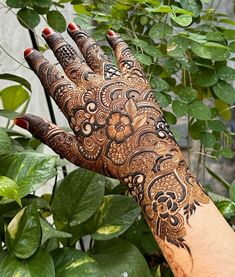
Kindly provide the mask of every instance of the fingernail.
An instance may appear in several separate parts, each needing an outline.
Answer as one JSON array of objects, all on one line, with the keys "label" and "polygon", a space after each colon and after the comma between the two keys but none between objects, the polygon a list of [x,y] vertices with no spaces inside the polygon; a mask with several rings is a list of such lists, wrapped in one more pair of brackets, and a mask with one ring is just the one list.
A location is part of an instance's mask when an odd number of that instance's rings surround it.
[{"label": "fingernail", "polygon": [[24,57],[28,56],[29,55],[33,52],[33,49],[29,48],[28,48],[26,49],[25,49],[24,53]]},{"label": "fingernail", "polygon": [[14,120],[14,124],[24,129],[28,130],[29,129],[29,125],[28,121],[24,120],[26,119],[19,118],[15,118]]},{"label": "fingernail", "polygon": [[51,35],[56,32],[52,29],[53,28],[47,27],[43,30],[42,34],[43,32],[43,35],[47,36],[46,37]]},{"label": "fingernail", "polygon": [[107,36],[115,36],[117,34],[112,30],[108,30],[107,34],[109,35]]},{"label": "fingernail", "polygon": [[69,22],[68,29],[71,31],[76,31],[74,30],[78,29],[78,27],[75,23],[71,22],[70,24]]}]

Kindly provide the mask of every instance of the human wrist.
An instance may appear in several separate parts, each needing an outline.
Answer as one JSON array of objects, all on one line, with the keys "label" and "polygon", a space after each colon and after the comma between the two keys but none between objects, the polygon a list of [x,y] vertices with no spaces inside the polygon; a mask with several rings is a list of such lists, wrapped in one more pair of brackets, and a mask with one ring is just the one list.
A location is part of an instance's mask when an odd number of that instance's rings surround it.
[{"label": "human wrist", "polygon": [[200,207],[209,203],[209,198],[195,178],[189,169],[185,160],[178,146],[176,144],[175,147],[166,149],[170,151],[164,153],[159,151],[156,147],[148,148],[148,151],[143,151],[138,155],[131,159],[132,161],[128,174],[122,179],[128,188],[141,207],[147,221],[154,235],[161,239],[175,245],[179,248],[183,248],[189,253],[191,253],[190,248],[185,240],[186,232],[186,228],[189,224],[190,218]]}]

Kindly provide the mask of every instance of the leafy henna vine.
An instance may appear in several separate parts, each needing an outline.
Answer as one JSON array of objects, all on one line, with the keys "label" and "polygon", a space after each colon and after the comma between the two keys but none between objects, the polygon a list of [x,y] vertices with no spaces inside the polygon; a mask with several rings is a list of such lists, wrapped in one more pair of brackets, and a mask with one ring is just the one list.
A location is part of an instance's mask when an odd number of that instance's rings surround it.
[{"label": "leafy henna vine", "polygon": [[185,248],[190,254],[190,249],[185,240],[186,231],[185,226],[191,216],[201,204],[207,204],[210,200],[189,170],[180,150],[163,116],[161,109],[155,101],[150,87],[140,65],[134,57],[126,43],[122,40],[120,36],[112,31],[108,31],[107,38],[114,51],[119,67],[113,65],[97,43],[81,28],[72,23],[67,28],[70,35],[79,47],[83,57],[79,56],[75,50],[63,39],[61,35],[48,28],[44,30],[43,36],[64,69],[68,80],[36,50],[28,49],[25,53],[27,62],[38,76],[47,92],[51,95],[68,120],[74,134],[67,133],[62,129],[53,124],[33,115],[23,115],[17,119],[18,123],[24,119],[27,123],[27,127],[32,134],[48,145],[57,153],[75,164],[111,177],[117,178],[125,183],[141,207],[154,234],[163,240],[175,245],[180,248]]}]

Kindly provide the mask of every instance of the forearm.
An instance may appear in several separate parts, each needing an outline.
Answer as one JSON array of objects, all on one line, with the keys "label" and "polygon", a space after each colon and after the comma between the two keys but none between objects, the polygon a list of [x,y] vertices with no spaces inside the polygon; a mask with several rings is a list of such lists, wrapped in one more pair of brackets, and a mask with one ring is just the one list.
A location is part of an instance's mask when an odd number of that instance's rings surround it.
[{"label": "forearm", "polygon": [[137,200],[149,225],[175,276],[223,276],[224,272],[228,276],[235,276],[235,236],[232,230],[208,196],[197,182],[192,174],[189,170],[179,148],[176,143],[169,138],[168,140],[169,144],[165,149],[157,147],[143,147],[144,151],[139,151],[131,156],[129,160],[130,167],[129,168],[130,174],[124,180],[127,184],[132,194]]}]

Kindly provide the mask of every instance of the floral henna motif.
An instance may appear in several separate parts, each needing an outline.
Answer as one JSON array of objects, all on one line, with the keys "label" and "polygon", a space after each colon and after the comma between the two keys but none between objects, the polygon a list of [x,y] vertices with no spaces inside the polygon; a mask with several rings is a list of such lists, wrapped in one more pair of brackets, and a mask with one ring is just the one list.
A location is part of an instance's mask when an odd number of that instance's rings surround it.
[{"label": "floral henna motif", "polygon": [[112,140],[118,143],[124,142],[126,139],[132,135],[134,129],[131,121],[128,115],[124,115],[118,112],[113,112],[109,117],[107,121],[108,125],[106,131],[107,129],[107,137]]},{"label": "floral henna motif", "polygon": [[67,118],[75,135],[68,134],[56,126],[42,120],[37,125],[35,118],[28,115],[24,117],[35,126],[28,129],[61,156],[66,158],[76,164],[91,170],[119,179],[125,183],[133,196],[142,208],[146,218],[154,234],[163,241],[185,249],[190,253],[190,249],[185,240],[186,232],[185,226],[198,207],[209,202],[208,197],[189,170],[179,147],[173,136],[160,108],[154,99],[153,94],[139,63],[134,57],[127,45],[117,33],[107,38],[113,48],[119,65],[119,71],[109,60],[97,43],[85,32],[78,27],[74,27],[68,32],[75,41],[84,57],[80,59],[76,52],[61,36],[54,32],[49,37],[44,36],[71,81],[68,80],[38,52],[34,50],[26,58],[31,67],[39,77],[46,90],[54,99]]},{"label": "floral henna motif", "polygon": [[135,199],[138,203],[139,204],[141,203],[144,197],[144,188],[145,176],[142,174],[137,173],[132,176],[127,176],[129,177],[124,178],[124,180],[128,187],[131,194]]}]

